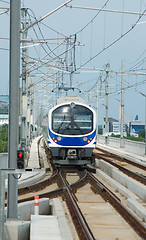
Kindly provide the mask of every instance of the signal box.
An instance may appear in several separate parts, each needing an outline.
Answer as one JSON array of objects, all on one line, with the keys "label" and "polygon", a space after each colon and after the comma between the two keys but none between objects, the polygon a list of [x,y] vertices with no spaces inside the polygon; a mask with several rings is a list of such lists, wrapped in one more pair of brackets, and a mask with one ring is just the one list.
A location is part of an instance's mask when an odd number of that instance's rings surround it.
[{"label": "signal box", "polygon": [[18,150],[17,153],[17,168],[20,169],[24,169],[24,151],[22,150]]}]

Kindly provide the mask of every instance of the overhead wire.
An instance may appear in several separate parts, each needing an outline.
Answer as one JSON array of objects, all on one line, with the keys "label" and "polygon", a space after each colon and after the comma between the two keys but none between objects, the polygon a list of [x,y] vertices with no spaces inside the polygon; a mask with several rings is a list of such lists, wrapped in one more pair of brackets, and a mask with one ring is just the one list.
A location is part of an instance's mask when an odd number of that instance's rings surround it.
[{"label": "overhead wire", "polygon": [[[143,58],[143,59],[133,66],[125,71],[125,72],[129,72],[131,70],[136,68],[141,65],[145,62],[146,62],[146,57]],[[145,51],[146,51],[146,50],[145,49]]]},{"label": "overhead wire", "polygon": [[[47,63],[42,63],[42,65],[40,65],[34,69],[30,71],[30,69],[36,65],[36,64],[41,63],[41,61],[49,55],[49,53],[48,53],[40,59],[31,66],[28,70],[23,73],[23,75],[27,73],[29,73],[37,69],[43,65],[48,63],[49,62],[54,60],[55,58],[56,60],[56,56],[53,58],[47,61],[45,62]],[[50,53],[59,47],[64,41],[62,41],[59,45],[52,50],[51,49]],[[61,55],[64,53],[60,54]]]},{"label": "overhead wire", "polygon": [[[84,27],[75,33],[76,35],[83,31],[86,27],[90,25],[99,14],[101,11],[100,9],[97,14],[87,23]],[[105,7],[110,0],[107,0],[101,8],[102,9]]]},{"label": "overhead wire", "polygon": [[2,0],[0,0],[0,2],[3,2],[9,4],[10,2]]},{"label": "overhead wire", "polygon": [[[54,51],[51,50],[51,49],[47,42],[45,42],[45,43],[47,47],[50,51],[52,51],[52,55],[53,53],[56,57],[57,56],[56,52],[55,54]],[[38,28],[43,39],[45,41],[45,39],[41,29],[39,25],[39,23],[37,23]],[[33,11],[31,11],[33,10],[29,8],[29,9],[32,13],[33,14],[33,18],[37,21],[37,19]],[[68,37],[64,35],[63,35],[66,39]],[[58,32],[57,32],[57,34],[62,34]],[[31,16],[30,13],[29,15]],[[46,26],[45,23],[44,25]],[[55,29],[54,31],[56,32]],[[41,21],[40,23],[42,23]],[[51,27],[51,29],[52,29],[52,28]],[[69,38],[68,39],[69,41]],[[60,59],[60,58],[59,57],[59,59]]]},{"label": "overhead wire", "polygon": [[[38,40],[39,38],[39,37],[36,31],[34,26],[32,26],[32,28],[37,38]],[[47,52],[42,43],[40,43],[41,46],[46,53],[47,53]],[[27,12],[29,17],[30,23],[32,23],[30,16],[31,15]],[[40,31],[40,29],[38,23],[37,24],[37,25]],[[32,13],[34,12],[30,9],[28,10],[32,11]],[[37,20],[35,16],[34,15],[35,20]],[[41,31],[41,33],[42,33],[42,32]],[[51,57],[51,56],[50,55],[50,57]]]},{"label": "overhead wire", "polygon": [[130,29],[129,29],[123,34],[115,40],[100,51],[87,61],[84,63],[79,67],[78,67],[76,71],[80,69],[80,68],[84,66],[98,56],[106,50],[108,49],[124,37],[135,28],[135,27],[142,17],[146,11],[146,8],[141,15],[140,15],[138,19],[135,23],[135,25],[134,23]]}]

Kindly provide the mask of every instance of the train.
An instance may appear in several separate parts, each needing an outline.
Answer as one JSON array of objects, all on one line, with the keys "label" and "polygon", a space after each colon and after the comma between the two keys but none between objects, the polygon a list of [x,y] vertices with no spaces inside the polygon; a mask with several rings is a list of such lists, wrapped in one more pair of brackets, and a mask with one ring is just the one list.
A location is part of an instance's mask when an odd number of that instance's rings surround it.
[{"label": "train", "polygon": [[50,110],[48,114],[48,138],[47,143],[53,157],[53,162],[60,165],[85,165],[89,164],[93,162],[93,149],[95,148],[96,140],[96,112],[89,106],[85,102],[81,97],[73,96],[66,96],[59,98]]}]

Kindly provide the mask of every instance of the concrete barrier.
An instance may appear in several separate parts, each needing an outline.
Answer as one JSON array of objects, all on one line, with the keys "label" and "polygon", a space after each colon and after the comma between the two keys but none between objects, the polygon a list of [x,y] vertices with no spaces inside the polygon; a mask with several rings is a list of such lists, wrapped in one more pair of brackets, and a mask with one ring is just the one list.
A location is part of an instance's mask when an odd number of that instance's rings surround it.
[{"label": "concrete barrier", "polygon": [[110,185],[115,188],[115,191],[117,191],[127,199],[127,206],[133,211],[140,217],[142,221],[146,221],[146,210],[144,206],[140,203],[140,199],[146,199],[146,188],[143,184],[139,183],[132,179],[126,176],[125,174],[121,173],[120,172],[118,169],[113,166],[108,169],[109,166],[110,165],[102,160],[96,159],[95,162],[95,166],[97,166],[102,169],[102,171],[99,169],[96,170],[97,175],[98,175],[103,179]]},{"label": "concrete barrier", "polygon": [[64,211],[60,200],[59,198],[55,198],[52,200],[53,208],[53,215],[57,216],[60,230],[61,231],[61,235],[63,240],[73,240],[69,227],[67,223],[67,221],[65,217]]},{"label": "concrete barrier", "polygon": [[142,184],[131,178],[127,176],[123,173],[119,171],[120,170],[113,166],[112,166],[108,163],[103,160],[99,159],[95,161],[99,163],[97,163],[97,164],[100,169],[106,173],[111,177],[124,186],[131,191],[141,199],[144,201],[146,201],[146,187]]},{"label": "concrete barrier", "polygon": [[139,201],[139,198],[129,190],[125,187],[123,186],[112,178],[110,177],[99,169],[96,170],[97,175],[98,175],[107,182],[113,187],[116,189],[114,190],[118,192],[127,199],[132,198],[136,200],[137,201]]},{"label": "concrete barrier", "polygon": [[[19,219],[27,221],[30,220],[30,216],[34,214],[34,200],[32,201],[21,203],[18,204],[18,217]],[[50,214],[50,206],[49,199],[47,198],[41,198],[43,199],[39,199],[39,214],[41,215]]]},{"label": "concrete barrier", "polygon": [[131,198],[127,200],[127,204],[129,208],[133,210],[137,215],[141,217],[142,221],[146,222],[146,208],[143,206],[138,202],[134,199],[132,198]]},{"label": "concrete barrier", "polygon": [[22,221],[18,220],[14,221],[16,220],[11,221],[13,220],[9,221],[7,221],[4,225],[4,235],[3,240],[29,240],[30,224],[30,222]]},{"label": "concrete barrier", "polygon": [[[27,202],[18,204],[18,219],[14,220],[10,220],[8,219],[4,225],[4,240],[29,240],[30,234],[30,221],[29,221],[31,217],[34,213],[34,201],[35,200]],[[47,214],[47,216],[50,212],[50,205],[49,200],[48,198],[44,198],[39,200],[39,214],[43,215]],[[5,208],[5,215],[7,211],[7,208]]]},{"label": "concrete barrier", "polygon": [[146,186],[144,186],[144,185],[129,177],[122,173],[118,170],[113,168],[112,175],[114,179],[123,185],[128,189],[131,191],[141,199],[146,202]]},{"label": "concrete barrier", "polygon": [[[125,139],[123,139],[124,145],[124,146],[123,150],[135,154],[142,156],[146,155],[145,154],[145,143],[143,142],[138,142]],[[117,148],[121,149],[120,148],[120,140],[119,138],[109,137],[108,138],[108,146],[118,149]],[[97,145],[98,147],[98,143],[105,144],[105,136],[101,135],[98,135]]]}]

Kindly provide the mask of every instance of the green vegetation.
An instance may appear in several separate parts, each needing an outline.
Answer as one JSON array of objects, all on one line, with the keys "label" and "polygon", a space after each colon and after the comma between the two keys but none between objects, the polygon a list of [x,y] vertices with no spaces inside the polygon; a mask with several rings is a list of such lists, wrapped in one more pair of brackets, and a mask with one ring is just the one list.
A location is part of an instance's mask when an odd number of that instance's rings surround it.
[{"label": "green vegetation", "polygon": [[120,135],[116,135],[112,133],[111,136],[111,137],[120,138]]},{"label": "green vegetation", "polygon": [[[8,126],[9,125],[5,124],[1,126],[0,127],[0,153],[7,152],[8,152]],[[20,139],[21,129],[19,126],[19,141],[20,143]]]},{"label": "green vegetation", "polygon": [[141,137],[129,136],[124,139],[126,139],[134,141],[144,142],[145,141],[144,138]]},{"label": "green vegetation", "polygon": [[0,127],[0,152],[8,152],[8,126],[9,125],[5,124],[1,126]]},{"label": "green vegetation", "polygon": [[[145,142],[145,131],[143,130],[139,132],[138,137],[133,136],[129,136],[123,138],[126,139],[134,141]],[[116,135],[112,134],[111,137],[120,138],[120,135]]]},{"label": "green vegetation", "polygon": [[139,137],[143,137],[141,138],[145,139],[145,130],[141,130],[140,132],[139,130]]}]

